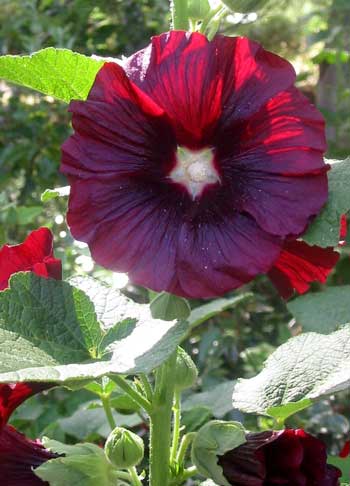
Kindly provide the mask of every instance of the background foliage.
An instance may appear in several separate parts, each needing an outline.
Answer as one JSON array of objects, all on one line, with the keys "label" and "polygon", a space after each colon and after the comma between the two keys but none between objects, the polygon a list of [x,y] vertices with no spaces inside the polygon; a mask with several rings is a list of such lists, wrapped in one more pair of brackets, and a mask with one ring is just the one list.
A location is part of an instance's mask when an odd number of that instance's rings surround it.
[{"label": "background foliage", "polygon": [[[64,274],[87,272],[97,277],[102,276],[141,302],[147,301],[149,297],[145,292],[128,284],[125,275],[114,275],[93,264],[85,245],[73,241],[64,220],[66,198],[58,198],[42,203],[41,196],[45,189],[67,185],[64,177],[59,174],[60,146],[71,130],[66,106],[22,88],[0,83],[0,245],[6,242],[17,243],[32,229],[42,225],[52,228],[57,239],[55,243],[57,256],[64,259]],[[350,36],[348,27],[350,19],[350,4],[348,0],[304,0],[293,0],[286,2],[267,2],[268,6],[257,12],[229,15],[220,28],[224,34],[247,35],[260,42],[268,49],[287,57],[294,65],[298,74],[298,85],[322,111],[326,119],[329,144],[328,158],[340,158],[350,153],[350,88],[349,84]],[[185,402],[184,421],[189,429],[195,430],[212,416],[243,420],[247,427],[269,428],[272,424],[266,419],[256,420],[223,406],[232,389],[232,380],[240,376],[251,377],[259,371],[265,358],[279,345],[300,331],[300,325],[292,319],[285,304],[264,276],[239,292],[253,291],[253,296],[246,299],[233,309],[225,311],[193,330],[185,345],[198,365],[200,373],[197,385]],[[168,0],[1,0],[0,5],[0,54],[26,54],[48,46],[65,47],[86,54],[116,57],[129,54],[146,45],[150,36],[168,30]],[[69,394],[61,389],[28,401],[16,412],[13,422],[31,437],[45,435],[64,442],[73,442],[84,439],[102,443],[108,432],[103,410],[97,407],[94,392],[85,390]],[[344,393],[318,403],[308,410],[293,417],[291,425],[302,426],[326,440],[333,454],[338,452],[350,430],[350,417],[349,393]],[[135,404],[116,391],[113,400],[118,424],[133,427],[142,435],[147,434],[143,418]],[[329,280],[328,286],[350,283],[350,259],[346,246],[336,270]]]}]

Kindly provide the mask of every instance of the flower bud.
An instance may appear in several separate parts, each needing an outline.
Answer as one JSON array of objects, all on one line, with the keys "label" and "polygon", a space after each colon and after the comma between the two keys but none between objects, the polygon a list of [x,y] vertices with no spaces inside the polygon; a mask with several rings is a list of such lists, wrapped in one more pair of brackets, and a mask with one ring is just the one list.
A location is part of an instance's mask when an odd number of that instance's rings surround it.
[{"label": "flower bud", "polygon": [[196,381],[198,375],[198,371],[193,361],[189,355],[180,347],[178,347],[176,364],[175,375],[175,388],[177,391],[181,391],[192,386]]},{"label": "flower bud", "polygon": [[237,422],[228,422],[215,420],[206,424],[198,431],[192,445],[192,460],[201,475],[211,479],[217,484],[221,486],[231,486],[223,474],[223,469],[218,463],[218,457],[233,449],[234,449],[246,442],[245,432],[243,426]]},{"label": "flower bud", "polygon": [[144,455],[144,447],[143,440],[137,435],[128,430],[121,427],[117,427],[112,431],[107,440],[105,446],[105,452],[108,458],[115,467],[123,469],[133,467],[140,463]]}]

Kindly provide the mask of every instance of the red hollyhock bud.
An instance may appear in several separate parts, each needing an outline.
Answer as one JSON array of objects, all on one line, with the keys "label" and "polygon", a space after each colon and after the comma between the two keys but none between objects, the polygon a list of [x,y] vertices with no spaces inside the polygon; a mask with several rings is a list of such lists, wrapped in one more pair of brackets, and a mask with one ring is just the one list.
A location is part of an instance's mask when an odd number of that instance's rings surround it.
[{"label": "red hollyhock bud", "polygon": [[248,434],[246,443],[220,457],[218,463],[223,469],[223,473],[228,482],[233,486],[272,486],[276,485],[295,486],[338,486],[341,473],[336,467],[327,464],[327,456],[325,444],[321,441],[302,430],[295,430],[288,429],[278,432],[265,432]]},{"label": "red hollyhock bud", "polygon": [[322,159],[326,147],[323,117],[294,86],[295,72],[288,62],[247,38],[218,36],[211,43],[202,34],[173,31],[153,38],[149,46],[132,56],[121,66],[115,63],[104,63],[86,100],[70,103],[75,133],[64,143],[61,169],[71,184],[68,221],[74,237],[88,243],[94,259],[100,264],[115,271],[128,272],[132,281],[157,291],[165,290],[186,297],[213,297],[238,287],[260,274],[269,271],[285,247],[285,242],[302,234],[313,217],[318,214],[327,199],[327,167]]},{"label": "red hollyhock bud", "polygon": [[43,227],[30,233],[23,243],[16,245],[4,245],[0,250],[0,290],[6,289],[11,275],[17,272],[24,271],[31,271],[40,276],[54,278],[58,280],[62,279],[62,269],[61,260],[55,258],[53,254],[53,236],[48,228]]}]

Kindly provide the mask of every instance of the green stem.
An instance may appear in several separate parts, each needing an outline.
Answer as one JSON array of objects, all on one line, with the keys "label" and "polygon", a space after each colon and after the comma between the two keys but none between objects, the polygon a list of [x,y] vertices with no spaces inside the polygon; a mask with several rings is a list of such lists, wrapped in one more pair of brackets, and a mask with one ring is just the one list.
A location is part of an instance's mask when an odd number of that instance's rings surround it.
[{"label": "green stem", "polygon": [[169,486],[170,472],[170,457],[171,435],[171,429],[172,409],[175,385],[174,382],[174,368],[176,364],[176,351],[156,372],[156,377],[153,404],[150,418],[150,486]]},{"label": "green stem", "polygon": [[149,414],[151,413],[152,408],[151,403],[129,384],[123,377],[119,375],[113,374],[112,376],[111,374],[111,379],[137,403]]},{"label": "green stem", "polygon": [[120,479],[125,480],[128,482],[132,481],[131,480],[130,474],[128,472],[120,471],[116,471],[112,474],[114,474],[116,478]]},{"label": "green stem", "polygon": [[173,415],[174,419],[173,426],[173,437],[171,451],[170,459],[171,463],[175,463],[176,459],[179,442],[180,437],[181,415],[181,395],[180,391],[176,391],[175,396],[173,410]]},{"label": "green stem", "polygon": [[114,430],[116,427],[116,423],[114,419],[110,402],[110,395],[102,395],[101,398],[102,403],[108,422],[112,430]]},{"label": "green stem", "polygon": [[135,467],[132,467],[128,469],[130,475],[132,480],[132,485],[135,486],[142,486],[142,483],[137,473],[137,471]]},{"label": "green stem", "polygon": [[172,30],[189,30],[188,5],[188,0],[170,0],[170,6],[172,18]]},{"label": "green stem", "polygon": [[146,395],[148,401],[151,403],[153,399],[153,390],[150,382],[148,378],[145,374],[140,374],[139,377]]},{"label": "green stem", "polygon": [[197,467],[193,466],[184,470],[184,471],[181,476],[181,481],[184,481],[193,476],[199,473],[198,472]]},{"label": "green stem", "polygon": [[183,464],[188,449],[194,439],[196,433],[192,432],[183,436],[180,446],[178,451],[176,460],[178,464]]},{"label": "green stem", "polygon": [[211,20],[219,13],[222,8],[222,7],[221,3],[219,6],[209,12],[207,16],[203,19],[201,26],[199,30],[200,33],[205,34],[208,26]]}]

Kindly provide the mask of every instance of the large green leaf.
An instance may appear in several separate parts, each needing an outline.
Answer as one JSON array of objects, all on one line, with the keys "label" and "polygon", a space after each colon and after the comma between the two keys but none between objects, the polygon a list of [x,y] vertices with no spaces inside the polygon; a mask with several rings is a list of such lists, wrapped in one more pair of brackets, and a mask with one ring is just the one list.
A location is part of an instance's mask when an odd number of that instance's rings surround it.
[{"label": "large green leaf", "polygon": [[[20,273],[13,276],[10,282],[10,288],[0,293],[0,382],[35,381],[53,381],[62,383],[101,377],[108,373],[132,374],[141,372],[146,374],[162,363],[176,348],[188,327],[186,323],[153,319],[148,305],[137,304],[116,291],[91,278],[78,278],[74,280],[75,286],[69,283],[39,277],[32,273]],[[118,333],[118,321],[122,329]],[[111,339],[111,332],[115,340]]]},{"label": "large green leaf", "polygon": [[302,237],[307,243],[324,247],[332,246],[336,247],[339,242],[339,236],[340,220],[341,216],[350,211],[350,194],[348,181],[350,180],[350,156],[342,161],[329,160],[326,162],[331,163],[331,169],[328,174],[329,188],[329,192],[328,201],[318,216],[309,227],[307,232]]},{"label": "large green leaf", "polygon": [[202,305],[192,310],[191,313],[187,319],[191,328],[195,328],[202,323],[220,313],[230,308],[233,308],[242,303],[252,298],[253,294],[251,293],[246,293],[238,295],[228,298],[222,298],[216,299],[208,303]]},{"label": "large green leaf", "polygon": [[350,286],[329,287],[324,291],[317,293],[311,293],[299,297],[288,303],[288,307],[291,312],[306,331],[314,331],[327,334],[335,330],[342,325],[350,322]]},{"label": "large green leaf", "polygon": [[113,486],[118,485],[116,471],[106,457],[103,449],[93,444],[78,444],[73,446],[63,444],[53,440],[44,439],[44,445],[49,449],[61,455],[59,458],[50,460],[46,462],[34,470],[35,474],[44,481],[46,481],[52,486]]},{"label": "large green leaf", "polygon": [[[233,406],[243,411],[247,412],[270,415],[282,419],[310,404],[312,400],[317,399],[325,395],[346,389],[350,383],[350,324],[329,335],[313,333],[307,333],[291,339],[277,349],[268,359],[262,372],[254,378],[239,380],[233,391]],[[294,406],[288,411],[284,406],[289,407],[293,402]]]},{"label": "large green leaf", "polygon": [[236,382],[237,381],[228,381],[217,385],[208,390],[198,393],[194,393],[185,400],[182,406],[184,411],[190,410],[194,407],[200,406],[209,408],[212,412],[213,416],[217,418],[221,418],[232,410],[232,402],[231,398]]},{"label": "large green leaf", "polygon": [[7,81],[28,87],[66,102],[73,100],[86,100],[97,73],[102,66],[104,61],[85,56],[67,49],[56,49],[51,47],[36,52],[29,56],[7,55],[0,57],[0,77]]}]

